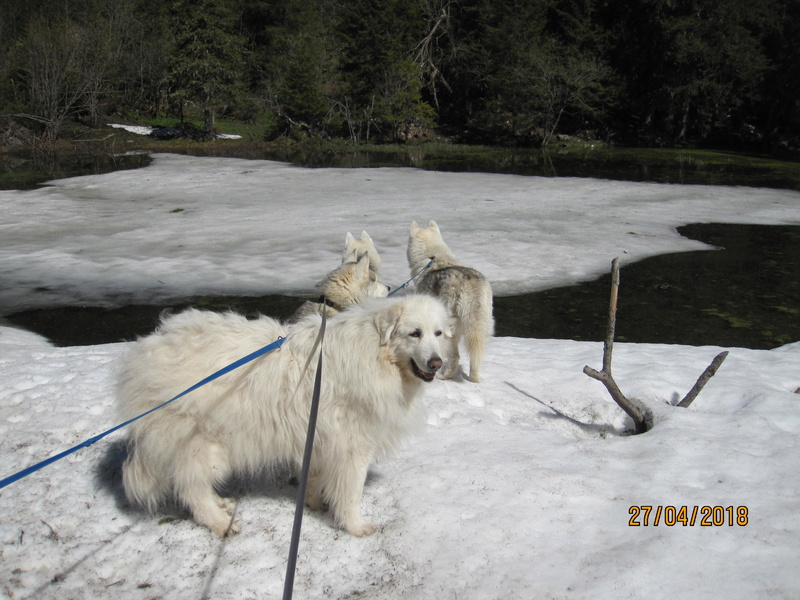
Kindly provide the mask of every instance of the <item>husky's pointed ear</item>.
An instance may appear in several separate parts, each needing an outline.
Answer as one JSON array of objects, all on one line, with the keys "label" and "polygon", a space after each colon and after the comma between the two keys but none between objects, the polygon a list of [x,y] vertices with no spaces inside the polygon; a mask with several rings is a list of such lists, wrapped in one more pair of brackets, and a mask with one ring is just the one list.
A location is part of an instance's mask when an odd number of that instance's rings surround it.
[{"label": "husky's pointed ear", "polygon": [[428,228],[432,228],[436,230],[437,231],[439,231],[439,228],[437,224],[434,220],[430,219],[428,223]]},{"label": "husky's pointed ear", "polygon": [[410,235],[416,235],[420,228],[416,221],[412,221],[410,227]]},{"label": "husky's pointed ear", "polygon": [[345,242],[345,247],[342,254],[342,264],[350,262],[354,262],[357,256],[356,250],[354,246],[356,242],[355,237],[349,232],[347,232]]},{"label": "husky's pointed ear", "polygon": [[375,318],[375,324],[380,337],[380,344],[383,346],[388,344],[399,325],[401,317],[403,313],[403,305],[395,303],[389,305],[383,310],[378,313]]},{"label": "husky's pointed ear", "polygon": [[355,269],[355,273],[358,279],[364,281],[368,280],[370,276],[370,263],[369,254],[365,253],[356,262]]}]

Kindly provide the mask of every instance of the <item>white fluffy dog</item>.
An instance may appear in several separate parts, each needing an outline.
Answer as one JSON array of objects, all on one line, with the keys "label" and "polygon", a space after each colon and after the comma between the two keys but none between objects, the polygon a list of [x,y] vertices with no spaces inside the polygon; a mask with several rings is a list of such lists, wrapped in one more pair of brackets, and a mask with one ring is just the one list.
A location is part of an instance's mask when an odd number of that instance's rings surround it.
[{"label": "white fluffy dog", "polygon": [[[194,518],[221,536],[239,529],[232,521],[233,501],[221,498],[214,489],[235,474],[253,474],[278,461],[302,464],[316,365],[315,343],[322,320],[314,314],[288,330],[269,316],[250,321],[240,316],[191,309],[163,320],[157,332],[137,342],[126,358],[118,386],[117,404],[121,419],[127,420],[155,407],[214,372],[284,335],[287,339],[280,348],[225,375],[128,426],[128,456],[123,467],[123,484],[129,500],[152,510],[171,496],[189,508]],[[437,299],[425,295],[369,300],[329,319],[324,340],[321,397],[306,501],[313,509],[329,505],[336,524],[357,537],[372,534],[376,527],[362,518],[359,505],[368,468],[374,457],[392,448],[425,413],[416,398],[423,382],[431,382],[442,365],[442,339],[450,336],[447,310]]]}]

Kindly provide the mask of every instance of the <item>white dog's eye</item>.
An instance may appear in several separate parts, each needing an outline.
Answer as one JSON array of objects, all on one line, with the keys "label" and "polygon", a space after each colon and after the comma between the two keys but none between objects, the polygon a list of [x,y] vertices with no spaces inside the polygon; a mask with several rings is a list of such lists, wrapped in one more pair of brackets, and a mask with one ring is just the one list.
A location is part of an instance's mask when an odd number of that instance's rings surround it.
[{"label": "white dog's eye", "polygon": [[443,332],[441,331],[443,330],[439,330],[435,331],[434,335],[437,337],[441,336]]},{"label": "white dog's eye", "polygon": [[417,338],[421,337],[421,331],[418,329],[413,331],[409,334],[411,337],[415,337]]}]

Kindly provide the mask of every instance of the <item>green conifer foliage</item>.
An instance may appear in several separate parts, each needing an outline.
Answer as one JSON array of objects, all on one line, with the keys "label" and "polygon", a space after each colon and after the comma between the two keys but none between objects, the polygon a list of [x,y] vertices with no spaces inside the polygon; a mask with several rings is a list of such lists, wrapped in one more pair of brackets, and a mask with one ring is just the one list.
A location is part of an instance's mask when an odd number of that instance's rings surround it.
[{"label": "green conifer foliage", "polygon": [[236,14],[233,9],[233,2],[229,0],[173,0],[171,7],[171,17],[174,35],[174,45],[170,55],[168,79],[171,99],[179,108],[183,121],[185,104],[190,103],[202,110],[204,118],[204,129],[207,136],[215,129],[217,109],[229,103],[238,92],[240,80],[239,76],[244,46],[243,40],[235,34]]}]

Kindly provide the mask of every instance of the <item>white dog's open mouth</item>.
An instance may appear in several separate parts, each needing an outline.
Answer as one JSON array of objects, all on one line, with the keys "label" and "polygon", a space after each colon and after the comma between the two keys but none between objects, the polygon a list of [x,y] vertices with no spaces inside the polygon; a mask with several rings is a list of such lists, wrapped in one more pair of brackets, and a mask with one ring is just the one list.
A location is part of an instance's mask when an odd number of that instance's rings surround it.
[{"label": "white dog's open mouth", "polygon": [[435,371],[431,372],[425,371],[419,368],[416,363],[412,358],[411,363],[412,370],[416,376],[424,381],[428,382],[433,381],[436,375]]}]

